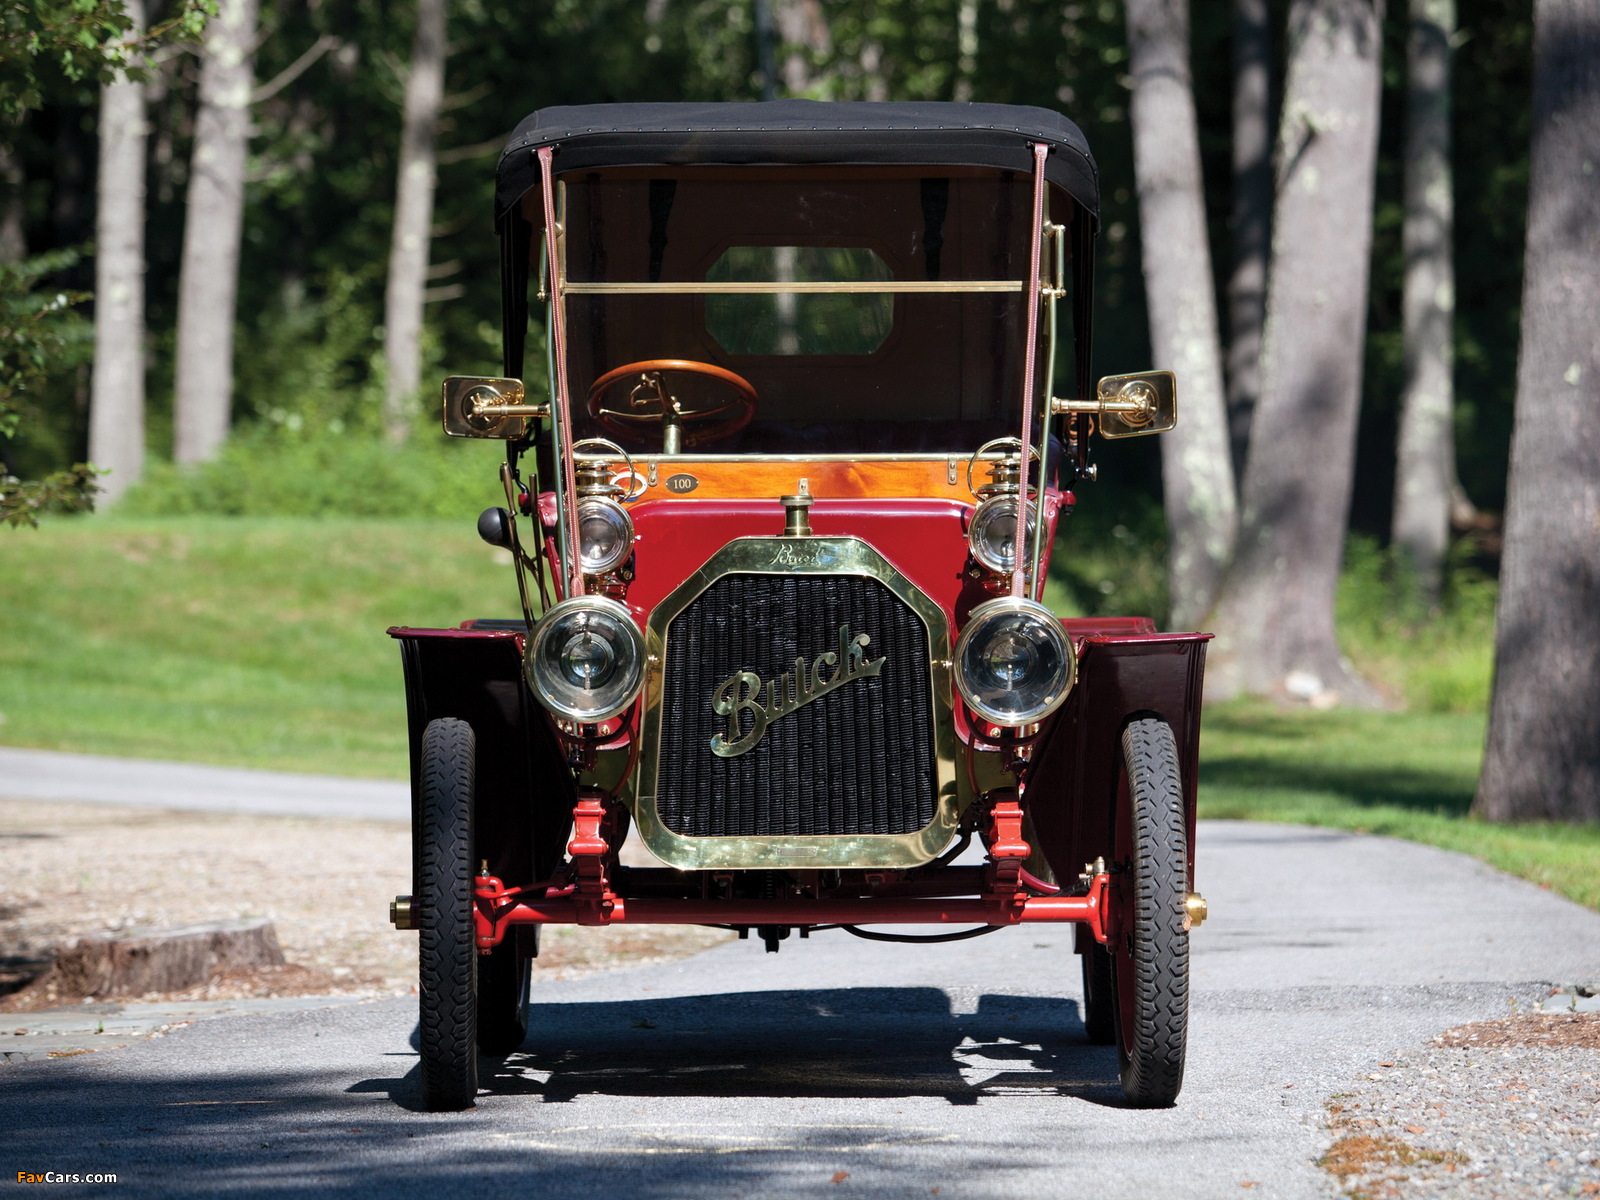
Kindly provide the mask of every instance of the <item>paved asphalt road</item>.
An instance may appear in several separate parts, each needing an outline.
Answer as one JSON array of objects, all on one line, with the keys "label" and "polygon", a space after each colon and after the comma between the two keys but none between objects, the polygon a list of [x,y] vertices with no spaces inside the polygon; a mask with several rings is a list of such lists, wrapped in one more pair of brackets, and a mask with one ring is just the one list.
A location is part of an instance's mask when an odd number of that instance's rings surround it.
[{"label": "paved asphalt road", "polygon": [[1394,841],[1293,827],[1207,822],[1199,840],[1200,883],[1214,915],[1196,935],[1190,1073],[1177,1109],[1144,1113],[1120,1108],[1114,1053],[1083,1040],[1077,967],[1067,930],[1030,928],[940,947],[891,946],[825,933],[766,956],[757,942],[731,942],[690,960],[538,984],[528,1041],[491,1078],[476,1110],[462,1115],[419,1112],[412,1000],[213,1020],[119,1050],[0,1068],[0,1171],[116,1173],[116,1186],[48,1188],[50,1195],[180,1196],[245,1195],[646,1197],[1023,1197],[1333,1197],[1337,1192],[1313,1163],[1325,1145],[1324,1103],[1347,1083],[1453,1024],[1504,1014],[1509,997],[1526,1006],[1552,984],[1600,976],[1600,915],[1454,854]]},{"label": "paved asphalt road", "polygon": [[0,797],[30,800],[58,800],[183,810],[409,821],[409,786],[403,782],[299,774],[0,747]]}]

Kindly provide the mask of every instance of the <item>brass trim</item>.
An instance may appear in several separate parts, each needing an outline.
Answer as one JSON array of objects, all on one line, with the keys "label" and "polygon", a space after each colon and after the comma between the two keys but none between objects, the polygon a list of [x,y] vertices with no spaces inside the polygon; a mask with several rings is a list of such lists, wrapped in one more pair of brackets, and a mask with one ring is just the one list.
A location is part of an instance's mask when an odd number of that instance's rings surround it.
[{"label": "brass trim", "polygon": [[[874,454],[870,453],[744,454],[715,454],[698,450],[669,458],[658,453],[638,456],[636,460],[652,468],[664,463],[677,470],[690,463],[788,463],[841,462],[867,464],[905,462],[949,463],[953,459],[959,463],[974,457],[964,452],[917,452]],[[1007,456],[1001,454],[987,454],[980,451],[982,463],[998,462]],[[602,458],[596,455],[580,454],[575,457],[580,462]],[[959,467],[948,469],[959,471]]]},{"label": "brass trim", "polygon": [[1125,375],[1105,377],[1098,380],[1096,398],[1090,399],[1050,398],[1049,410],[1056,415],[1084,413],[1097,417],[1101,436],[1112,439],[1165,432],[1175,427],[1177,420],[1177,396],[1175,375],[1168,371],[1151,371]]},{"label": "brass trim", "polygon": [[788,538],[813,536],[808,512],[815,499],[810,495],[807,480],[801,478],[797,493],[780,497],[780,502],[784,506],[786,515],[783,536]]},{"label": "brass trim", "polygon": [[413,897],[408,895],[397,895],[391,902],[389,909],[389,922],[398,930],[416,930],[420,927],[418,907]]},{"label": "brass trim", "polygon": [[[755,748],[772,723],[860,678],[879,676],[888,656],[870,659],[872,639],[870,633],[851,634],[848,622],[839,627],[837,650],[825,652],[808,664],[804,657],[796,658],[793,669],[768,682],[752,670],[738,669],[713,691],[713,711],[729,718],[728,728],[711,738],[711,752],[718,757],[737,757]],[[753,717],[751,728],[743,732],[740,712],[749,710]]]},{"label": "brass trim", "polygon": [[1188,891],[1185,898],[1185,929],[1197,928],[1202,925],[1208,914],[1208,905],[1204,897],[1198,893]]},{"label": "brass trim", "polygon": [[[662,862],[680,869],[728,869],[792,868],[801,856],[806,867],[909,868],[932,860],[947,847],[955,834],[960,812],[970,799],[957,768],[957,740],[954,732],[950,637],[945,611],[896,570],[873,546],[856,537],[812,537],[802,540],[779,537],[746,537],[732,540],[663,600],[651,614],[646,628],[647,662],[639,769],[627,783],[624,794],[646,847]],[[928,630],[937,799],[934,819],[920,830],[900,835],[693,837],[674,833],[661,823],[657,805],[667,640],[672,622],[716,581],[731,573],[860,575],[880,581],[913,610]],[[837,630],[818,631],[820,637],[837,638]]]},{"label": "brass trim", "polygon": [[1026,290],[1026,281],[982,280],[958,282],[885,280],[881,281],[801,282],[708,281],[696,282],[562,282],[562,292],[571,295],[673,294],[709,295],[714,294],[788,294],[792,293],[835,294],[859,293],[1020,293]]},{"label": "brass trim", "polygon": [[613,598],[591,592],[567,597],[546,611],[530,632],[523,653],[523,675],[529,689],[542,705],[558,717],[580,724],[590,724],[609,720],[631,707],[642,690],[642,679],[636,679],[619,694],[615,703],[590,710],[580,710],[552,695],[540,685],[535,663],[549,633],[566,613],[582,609],[600,610],[616,622],[633,645],[639,661],[639,675],[643,676],[648,666],[645,656],[644,638],[632,614],[624,604]]},{"label": "brass trim", "polygon": [[453,437],[519,440],[527,435],[527,418],[549,418],[551,410],[549,403],[542,401],[526,402],[525,386],[521,380],[497,377],[449,376],[443,381],[441,389],[441,419],[444,432]]},{"label": "brass trim", "polygon": [[[968,708],[981,719],[997,726],[1014,729],[1039,723],[1062,705],[1076,684],[1078,667],[1077,656],[1071,639],[1053,613],[1039,601],[1020,596],[1002,596],[979,604],[970,611],[957,642],[955,654],[956,666],[953,671],[955,682]],[[1053,637],[1060,635],[1062,652],[1067,666],[1066,678],[1059,692],[1048,697],[1043,705],[1022,719],[994,711],[971,694],[959,668],[962,653],[972,638],[978,635],[988,617],[1004,612],[1029,614],[1038,617]]]}]

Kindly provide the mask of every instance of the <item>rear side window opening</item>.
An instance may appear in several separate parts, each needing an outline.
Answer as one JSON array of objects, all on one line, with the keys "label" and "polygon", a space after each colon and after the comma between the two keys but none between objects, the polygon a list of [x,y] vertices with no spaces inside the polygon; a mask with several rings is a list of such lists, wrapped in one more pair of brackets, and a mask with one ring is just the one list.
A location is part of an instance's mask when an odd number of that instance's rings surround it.
[{"label": "rear side window opening", "polygon": [[[894,298],[891,292],[855,292],[841,293],[779,292],[712,295],[705,298],[705,329],[722,349],[734,356],[860,356],[873,354],[888,337],[894,325]],[[742,245],[727,248],[706,272],[706,282],[843,283],[888,282],[894,277],[887,263],[871,248],[842,246]]]}]

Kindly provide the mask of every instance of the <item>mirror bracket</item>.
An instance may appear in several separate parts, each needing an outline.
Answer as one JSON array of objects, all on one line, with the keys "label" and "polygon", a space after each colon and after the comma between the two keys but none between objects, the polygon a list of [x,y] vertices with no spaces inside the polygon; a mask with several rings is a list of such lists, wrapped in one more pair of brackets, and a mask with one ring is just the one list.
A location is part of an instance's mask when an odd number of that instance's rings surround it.
[{"label": "mirror bracket", "polygon": [[1085,400],[1052,397],[1050,403],[1053,415],[1089,414],[1095,416],[1101,435],[1111,439],[1165,432],[1173,428],[1177,420],[1176,380],[1173,372],[1151,371],[1100,378],[1094,398]]},{"label": "mirror bracket", "polygon": [[445,379],[442,388],[442,418],[444,431],[448,436],[516,440],[527,438],[529,418],[548,418],[552,412],[549,402],[528,402],[523,382],[517,379],[465,376],[452,376]]}]

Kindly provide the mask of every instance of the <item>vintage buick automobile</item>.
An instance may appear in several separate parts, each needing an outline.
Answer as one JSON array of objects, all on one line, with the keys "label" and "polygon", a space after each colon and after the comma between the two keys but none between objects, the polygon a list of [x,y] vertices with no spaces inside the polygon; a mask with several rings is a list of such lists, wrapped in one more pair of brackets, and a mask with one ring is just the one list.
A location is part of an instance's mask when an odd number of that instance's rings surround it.
[{"label": "vintage buick automobile", "polygon": [[[1206,634],[1158,632],[1146,617],[1061,621],[1040,600],[1055,532],[1080,480],[1094,479],[1089,439],[1161,432],[1175,423],[1175,381],[1162,371],[1094,380],[1088,359],[1099,184],[1081,131],[1054,111],[1000,105],[770,102],[549,107],[520,124],[498,163],[505,378],[451,377],[442,386],[445,432],[503,441],[505,506],[482,513],[477,532],[513,558],[522,614],[446,628],[400,628],[411,736],[415,884],[390,909],[396,927],[420,931],[420,1070],[428,1106],[455,1110],[475,1103],[479,1054],[507,1055],[525,1038],[530,963],[542,924],[682,923],[727,927],[775,949],[825,928],[888,941],[947,941],[1041,922],[1072,923],[1084,978],[1086,1037],[1117,1046],[1128,1103],[1170,1106],[1182,1085],[1190,929],[1206,912],[1192,888],[1195,775]],[[533,303],[548,331],[545,381],[525,387],[525,343]],[[659,866],[623,865],[618,853],[631,826]]]}]

